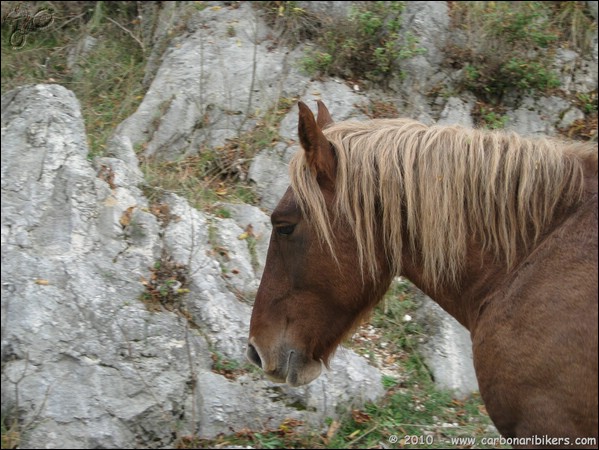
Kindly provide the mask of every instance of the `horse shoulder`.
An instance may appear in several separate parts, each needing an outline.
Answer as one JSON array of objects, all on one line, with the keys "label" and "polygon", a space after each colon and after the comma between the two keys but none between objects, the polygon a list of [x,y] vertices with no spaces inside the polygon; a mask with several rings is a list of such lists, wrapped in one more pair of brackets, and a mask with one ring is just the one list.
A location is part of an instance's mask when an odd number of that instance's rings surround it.
[{"label": "horse shoulder", "polygon": [[472,330],[474,361],[482,397],[492,418],[504,436],[528,436],[532,434],[560,436],[597,436],[598,385],[597,378],[598,301],[597,284],[597,194],[590,196],[575,212],[557,226],[509,276],[501,286],[484,301],[485,306]]}]

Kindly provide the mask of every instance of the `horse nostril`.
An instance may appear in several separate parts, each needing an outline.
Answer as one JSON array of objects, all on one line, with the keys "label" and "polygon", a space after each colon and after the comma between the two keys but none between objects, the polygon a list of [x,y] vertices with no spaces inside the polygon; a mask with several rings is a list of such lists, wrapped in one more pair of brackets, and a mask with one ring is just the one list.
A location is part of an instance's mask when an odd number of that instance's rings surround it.
[{"label": "horse nostril", "polygon": [[260,357],[254,346],[252,344],[248,344],[248,348],[246,354],[247,358],[254,364],[260,368],[262,368],[262,365]]}]

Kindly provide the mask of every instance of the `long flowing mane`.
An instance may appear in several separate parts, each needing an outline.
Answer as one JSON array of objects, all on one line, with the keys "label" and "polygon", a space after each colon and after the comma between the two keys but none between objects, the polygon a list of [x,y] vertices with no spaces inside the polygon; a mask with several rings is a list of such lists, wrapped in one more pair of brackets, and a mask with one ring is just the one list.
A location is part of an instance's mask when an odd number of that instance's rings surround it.
[{"label": "long flowing mane", "polygon": [[[527,139],[513,133],[470,129],[457,126],[427,126],[409,119],[379,119],[362,122],[347,121],[334,124],[322,131],[335,148],[337,159],[336,200],[333,215],[355,230],[361,264],[373,277],[377,270],[375,246],[376,232],[383,232],[388,257],[396,273],[401,273],[402,246],[409,245],[412,252],[420,257],[424,268],[423,277],[434,285],[446,281],[455,283],[466,260],[468,239],[477,238],[485,250],[490,250],[509,267],[515,262],[519,248],[530,249],[553,219],[557,208],[569,208],[581,199],[584,184],[583,167],[590,162],[597,167],[597,151],[593,144],[567,143],[554,139]],[[316,229],[322,241],[333,251],[334,247],[330,224],[331,219],[315,177],[307,167],[304,152],[300,151],[291,161],[290,170],[292,188],[304,213]]]}]

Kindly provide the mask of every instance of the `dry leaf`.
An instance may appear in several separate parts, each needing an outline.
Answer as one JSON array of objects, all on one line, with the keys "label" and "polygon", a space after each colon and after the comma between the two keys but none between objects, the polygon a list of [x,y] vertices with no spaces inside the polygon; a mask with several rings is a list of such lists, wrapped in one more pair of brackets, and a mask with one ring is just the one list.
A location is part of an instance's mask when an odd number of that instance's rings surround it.
[{"label": "dry leaf", "polygon": [[130,224],[133,211],[135,208],[135,206],[131,206],[124,211],[119,221],[121,226],[125,229]]},{"label": "dry leaf", "polygon": [[384,360],[385,363],[388,364],[394,364],[396,360],[396,357],[393,355],[388,355]]},{"label": "dry leaf", "polygon": [[220,196],[224,196],[227,195],[228,191],[227,187],[222,183],[220,183],[218,187],[215,191],[216,195]]},{"label": "dry leaf", "polygon": [[330,425],[327,431],[326,436],[327,442],[335,436],[337,432],[340,427],[340,422],[333,420]]},{"label": "dry leaf", "polygon": [[361,424],[369,422],[371,419],[370,415],[362,411],[358,410],[352,410],[352,417],[353,419],[356,423]]},{"label": "dry leaf", "polygon": [[255,234],[253,232],[253,226],[250,224],[248,224],[244,232],[240,235],[238,237],[239,240],[244,240],[251,237],[254,238],[255,238]]}]

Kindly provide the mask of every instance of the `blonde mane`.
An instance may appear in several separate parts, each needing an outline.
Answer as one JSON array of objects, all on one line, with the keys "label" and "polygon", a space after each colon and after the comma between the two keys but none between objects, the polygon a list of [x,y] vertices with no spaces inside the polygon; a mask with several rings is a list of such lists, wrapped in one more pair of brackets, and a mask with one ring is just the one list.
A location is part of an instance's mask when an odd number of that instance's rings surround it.
[{"label": "blonde mane", "polygon": [[[396,274],[401,273],[402,250],[404,245],[421,258],[424,279],[436,286],[442,282],[456,282],[465,263],[468,239],[475,237],[485,250],[490,250],[509,267],[516,261],[518,248],[531,248],[551,221],[558,205],[567,207],[579,201],[583,193],[583,169],[586,159],[597,165],[597,149],[591,144],[566,143],[551,139],[527,139],[512,133],[468,129],[457,126],[429,126],[407,119],[381,119],[362,122],[347,121],[334,124],[322,131],[337,151],[336,202],[331,213],[335,218],[355,230],[361,266],[374,277],[377,271],[375,240],[377,229],[383,233],[388,258]],[[305,216],[309,218],[322,241],[334,252],[331,218],[315,176],[307,167],[303,151],[299,151],[289,165],[292,188]]]}]

